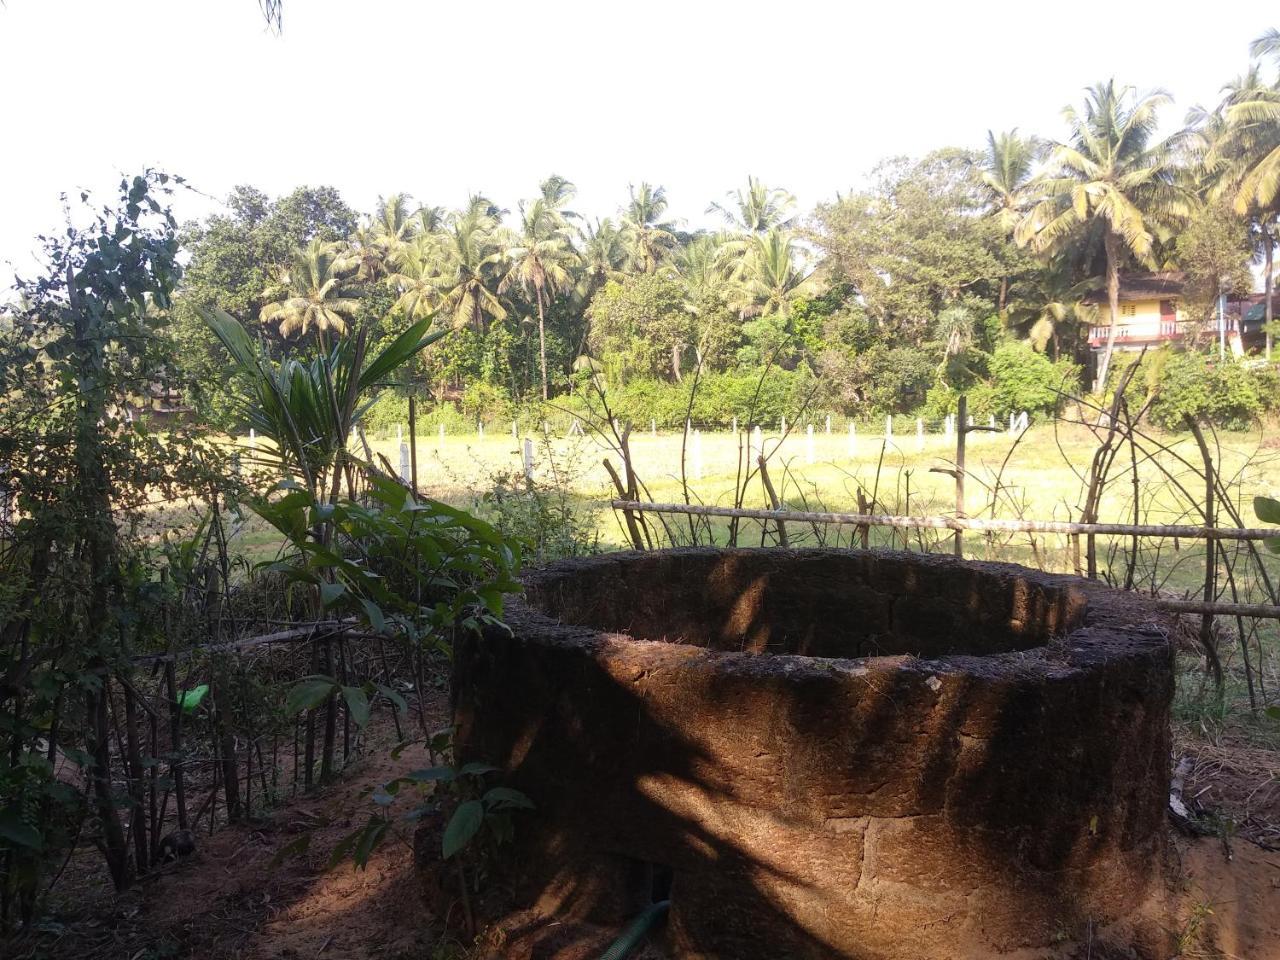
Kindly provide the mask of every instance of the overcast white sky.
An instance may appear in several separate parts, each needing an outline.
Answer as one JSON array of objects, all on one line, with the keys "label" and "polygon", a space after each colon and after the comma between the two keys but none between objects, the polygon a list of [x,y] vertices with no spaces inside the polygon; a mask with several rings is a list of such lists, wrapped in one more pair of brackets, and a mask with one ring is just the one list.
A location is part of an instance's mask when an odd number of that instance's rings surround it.
[{"label": "overcast white sky", "polygon": [[[1190,104],[1215,101],[1220,84],[1246,68],[1248,41],[1280,21],[1280,12],[1263,3],[1019,2],[903,2],[643,0],[436,2],[429,0],[285,0],[284,36],[267,33],[254,0],[6,0],[0,11],[0,118],[4,126],[4,201],[0,209],[0,282],[28,268],[33,235],[59,226],[59,192],[109,186],[122,174],[150,164],[184,176],[213,198],[244,182],[278,195],[302,184],[333,184],[358,209],[370,209],[378,195],[405,189],[420,201],[456,206],[478,189],[511,207],[551,171],[567,176],[581,188],[576,209],[593,216],[615,213],[631,181],[665,184],[676,216],[705,224],[704,207],[751,174],[794,191],[804,208],[858,184],[879,158],[947,145],[978,146],[989,127],[1061,135],[1060,111],[1087,84],[1110,75],[1141,88],[1164,87],[1177,98],[1167,123],[1179,123]],[[214,202],[190,195],[177,203],[183,218],[208,213]]]}]

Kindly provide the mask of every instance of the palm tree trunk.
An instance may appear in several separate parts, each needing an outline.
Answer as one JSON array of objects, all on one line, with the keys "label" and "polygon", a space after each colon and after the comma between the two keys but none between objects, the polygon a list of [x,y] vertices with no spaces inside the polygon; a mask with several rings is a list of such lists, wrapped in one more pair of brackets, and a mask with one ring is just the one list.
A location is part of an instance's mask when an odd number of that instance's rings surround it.
[{"label": "palm tree trunk", "polygon": [[675,343],[671,348],[672,369],[674,380],[677,384],[682,382],[681,370],[680,368],[681,344]]},{"label": "palm tree trunk", "polygon": [[544,312],[541,289],[536,296],[539,320],[540,360],[541,368],[542,396],[544,401],[549,399],[546,353],[545,330]]},{"label": "palm tree trunk", "polygon": [[1095,393],[1101,393],[1105,386],[1114,349],[1119,309],[1119,286],[1118,253],[1115,236],[1108,231],[1104,243],[1106,264],[1110,319],[1106,344],[1095,382]]},{"label": "palm tree trunk", "polygon": [[1271,232],[1268,226],[1264,224],[1261,231],[1264,247],[1265,264],[1264,273],[1264,303],[1265,358],[1268,362],[1271,358],[1272,346],[1272,336],[1271,325],[1273,318],[1273,311],[1272,300],[1274,288],[1274,278],[1273,271],[1274,259],[1273,240]]},{"label": "palm tree trunk", "polygon": [[1002,321],[1002,325],[1007,322],[1007,304],[1009,285],[1009,280],[1008,276],[1002,276],[1000,282],[998,305],[998,315]]}]

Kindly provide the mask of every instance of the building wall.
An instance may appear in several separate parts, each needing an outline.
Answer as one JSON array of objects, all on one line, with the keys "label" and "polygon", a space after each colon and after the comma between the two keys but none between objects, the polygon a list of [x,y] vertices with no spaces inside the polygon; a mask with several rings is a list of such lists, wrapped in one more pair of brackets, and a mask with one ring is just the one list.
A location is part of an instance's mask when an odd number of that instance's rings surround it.
[{"label": "building wall", "polygon": [[[1175,336],[1176,327],[1171,327],[1161,315],[1161,299],[1122,301],[1119,305],[1119,314],[1117,318],[1116,347],[1141,345],[1171,339]],[[1090,330],[1090,341],[1096,347],[1106,343],[1109,309],[1105,303],[1099,306],[1098,321]],[[1181,322],[1184,318],[1180,304],[1175,302],[1176,319]]]}]

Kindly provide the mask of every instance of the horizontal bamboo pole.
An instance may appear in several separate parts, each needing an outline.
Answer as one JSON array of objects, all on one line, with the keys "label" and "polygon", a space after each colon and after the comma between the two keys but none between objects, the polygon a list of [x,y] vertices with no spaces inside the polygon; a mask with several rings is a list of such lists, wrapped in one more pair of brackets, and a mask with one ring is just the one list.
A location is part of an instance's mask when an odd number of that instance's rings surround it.
[{"label": "horizontal bamboo pole", "polygon": [[359,633],[353,629],[357,622],[353,618],[342,621],[332,620],[309,623],[298,627],[228,642],[198,645],[182,650],[169,653],[145,654],[130,658],[135,665],[176,661],[198,654],[237,653],[259,646],[275,643],[286,643],[331,638],[340,635],[355,636]]},{"label": "horizontal bamboo pole", "polygon": [[1036,533],[1114,535],[1201,540],[1262,540],[1280,537],[1280,529],[1209,527],[1194,525],[1159,525],[1112,523],[1089,523],[971,518],[901,516],[723,507],[692,504],[667,504],[612,500],[612,508],[643,512],[666,513],[768,520],[786,520],[860,526],[877,526],[916,529],[964,530],[1009,533],[1032,532]]},{"label": "horizontal bamboo pole", "polygon": [[1252,618],[1280,620],[1280,605],[1221,602],[1205,602],[1201,600],[1180,600],[1155,597],[1152,600],[1155,606],[1165,611],[1177,613],[1251,617]]}]

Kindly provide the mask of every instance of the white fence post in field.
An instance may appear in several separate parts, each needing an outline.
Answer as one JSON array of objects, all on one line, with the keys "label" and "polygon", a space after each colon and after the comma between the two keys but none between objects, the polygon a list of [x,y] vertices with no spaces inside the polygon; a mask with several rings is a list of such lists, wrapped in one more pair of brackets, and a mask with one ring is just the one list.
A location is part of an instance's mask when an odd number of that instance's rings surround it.
[{"label": "white fence post in field", "polygon": [[411,483],[412,479],[410,459],[410,453],[408,444],[402,441],[399,445],[399,467],[401,480],[407,483]]},{"label": "white fence post in field", "polygon": [[1024,431],[1028,429],[1029,423],[1029,417],[1028,412],[1024,410],[1019,416],[1018,427],[1019,431]]},{"label": "white fence post in field", "polygon": [[1008,433],[1013,434],[1016,430],[1017,419],[1015,413],[1011,411],[1009,414],[1009,422]]},{"label": "white fence post in field", "polygon": [[445,438],[445,425],[441,423],[438,430],[439,438],[439,444],[443,446]]},{"label": "white fence post in field", "polygon": [[483,422],[478,422],[477,427],[478,440],[483,441],[484,437],[484,426]]},{"label": "white fence post in field", "polygon": [[945,417],[943,426],[944,428],[944,436],[950,438],[953,433],[953,415],[949,414]]},{"label": "white fence post in field", "polygon": [[692,438],[693,477],[700,480],[703,476],[703,463],[702,442],[701,431],[694,430]]},{"label": "white fence post in field", "polygon": [[814,437],[814,433],[813,424],[807,425],[806,440],[806,462],[811,465],[815,462]]},{"label": "white fence post in field", "polygon": [[825,433],[830,436],[831,433],[831,416],[828,414],[825,419]]},{"label": "white fence post in field", "polygon": [[989,416],[989,427],[993,437],[997,429],[996,419],[994,413]]},{"label": "white fence post in field", "polygon": [[886,418],[885,435],[884,433],[885,439],[890,440],[893,438],[893,422],[892,415],[887,415]]},{"label": "white fence post in field", "polygon": [[748,471],[754,465],[755,459],[763,455],[763,442],[762,429],[758,423],[754,428],[752,435],[754,444],[755,456],[753,457],[749,455],[748,460]]},{"label": "white fence post in field", "polygon": [[780,418],[780,433],[785,436],[787,430],[785,414]]},{"label": "white fence post in field", "polygon": [[518,422],[514,419],[512,422],[511,434],[513,439],[518,439]]},{"label": "white fence post in field", "polygon": [[738,429],[737,422],[737,418],[735,415],[732,419],[731,431],[736,444],[737,439]]},{"label": "white fence post in field", "polygon": [[857,440],[856,425],[851,421],[848,425],[848,455],[851,459],[856,456]]},{"label": "white fence post in field", "polygon": [[251,427],[249,431],[248,442],[248,446],[251,450],[256,449],[256,431]]},{"label": "white fence post in field", "polygon": [[396,441],[399,445],[403,440],[402,432],[402,428],[400,424],[397,424],[396,429]]},{"label": "white fence post in field", "polygon": [[532,483],[533,479],[534,461],[534,446],[531,438],[526,437],[523,442],[523,469],[526,481]]},{"label": "white fence post in field", "polygon": [[917,451],[923,450],[924,444],[924,422],[922,418],[917,418],[916,424],[917,442]]},{"label": "white fence post in field", "polygon": [[656,438],[656,420],[651,417],[651,437]]}]

